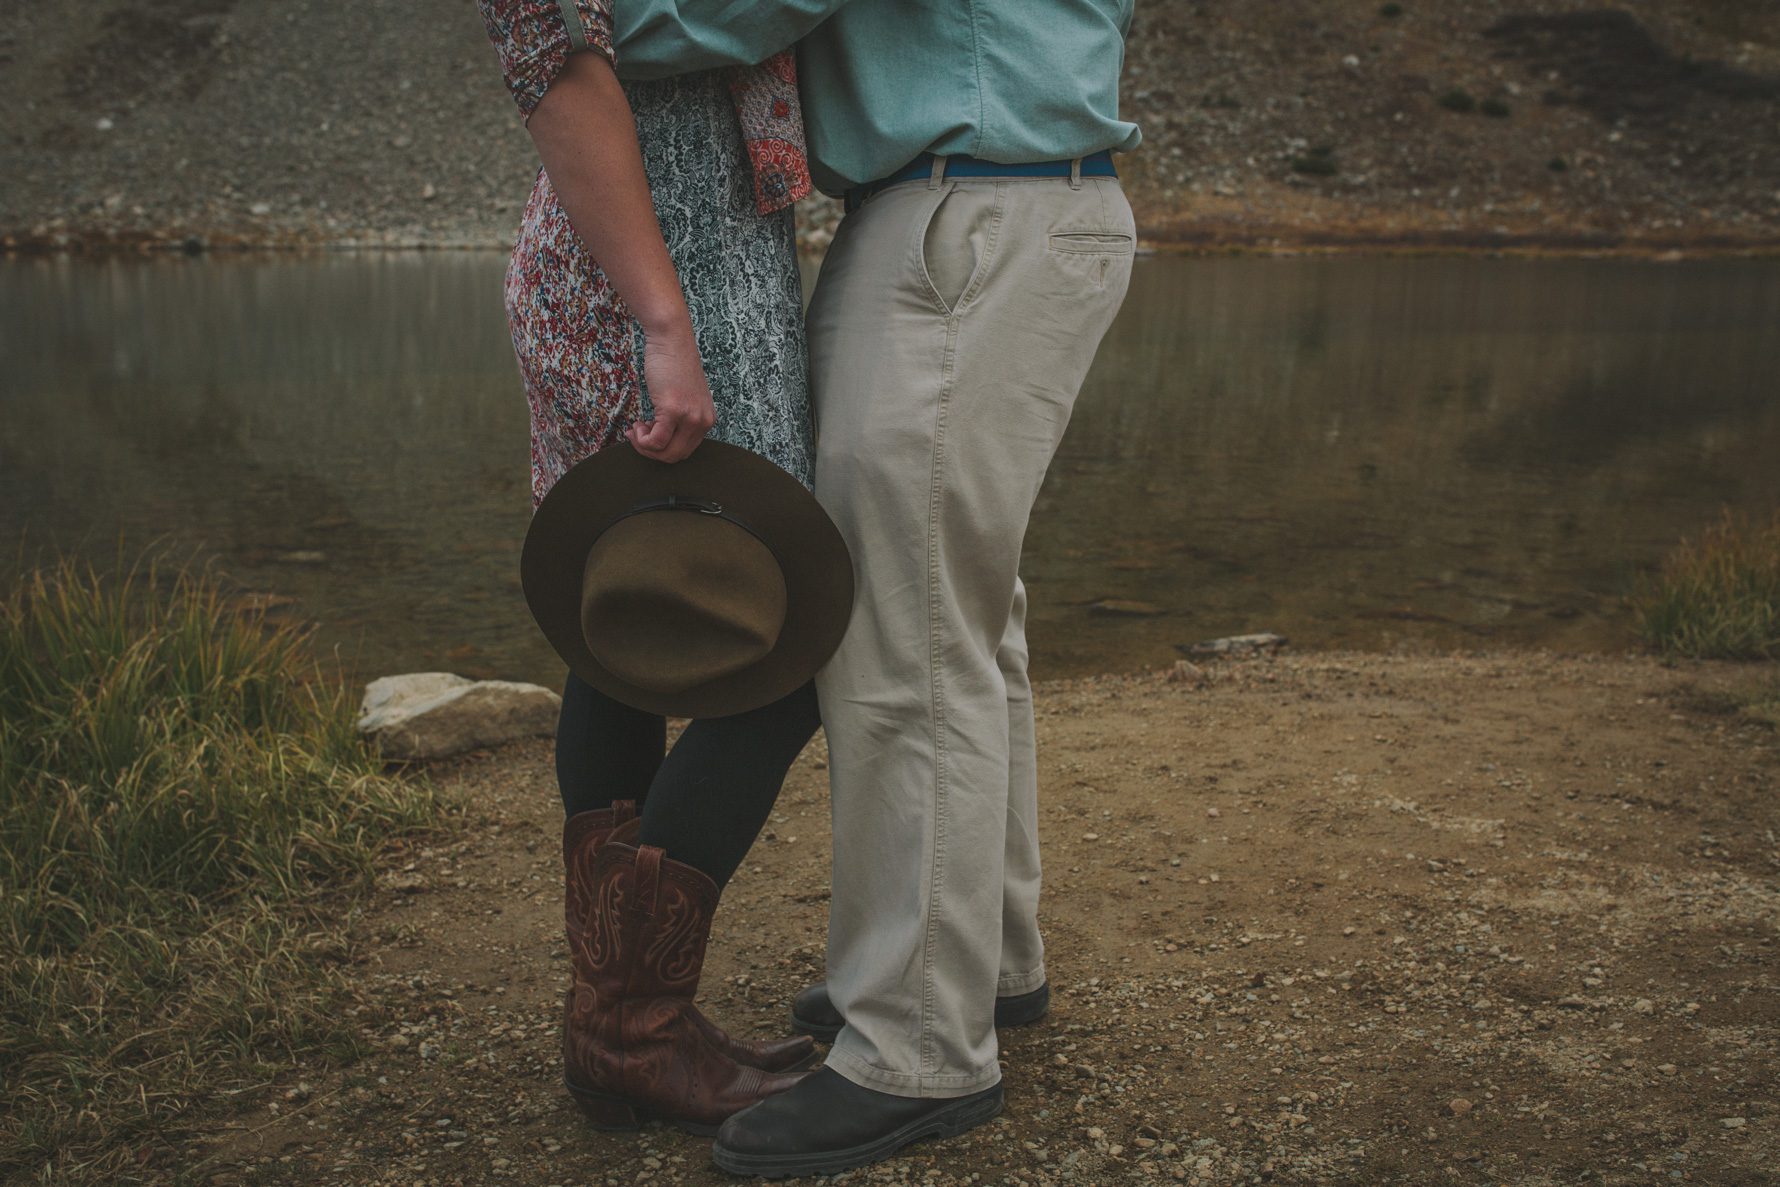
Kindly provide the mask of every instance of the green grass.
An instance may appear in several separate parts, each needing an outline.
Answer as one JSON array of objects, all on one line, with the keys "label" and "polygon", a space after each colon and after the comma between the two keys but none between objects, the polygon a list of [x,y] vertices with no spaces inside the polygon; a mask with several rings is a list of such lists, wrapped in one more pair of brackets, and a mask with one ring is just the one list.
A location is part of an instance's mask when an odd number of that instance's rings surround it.
[{"label": "green grass", "polygon": [[345,688],[319,670],[300,632],[232,612],[210,575],[151,564],[110,580],[67,562],[27,576],[0,600],[0,1100],[0,1181],[67,1184],[133,1182],[179,1162],[180,1119],[213,1095],[262,1083],[294,1059],[351,1046],[355,1034],[343,1013],[339,974],[350,895],[366,887],[381,842],[434,819],[435,798],[424,782],[387,777],[356,736]]},{"label": "green grass", "polygon": [[1473,111],[1476,107],[1476,100],[1470,93],[1462,89],[1455,88],[1446,92],[1439,97],[1437,101],[1441,107],[1457,112],[1466,113]]},{"label": "green grass", "polygon": [[1645,582],[1635,599],[1643,639],[1667,654],[1699,658],[1770,660],[1780,658],[1780,511],[1763,524],[1729,513],[1695,540],[1685,541],[1668,557],[1655,577]]}]

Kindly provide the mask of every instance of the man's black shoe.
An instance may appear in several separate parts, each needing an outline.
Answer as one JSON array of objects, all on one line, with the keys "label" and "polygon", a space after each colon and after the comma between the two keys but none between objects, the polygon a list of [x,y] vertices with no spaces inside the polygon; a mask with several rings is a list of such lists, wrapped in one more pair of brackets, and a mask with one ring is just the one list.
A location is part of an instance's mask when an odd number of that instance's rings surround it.
[{"label": "man's black shoe", "polygon": [[[832,1043],[844,1024],[844,1019],[832,1003],[825,984],[819,983],[805,988],[797,994],[791,1008],[791,1025],[793,1030],[809,1035],[823,1042]],[[1047,982],[1026,993],[996,998],[994,1022],[997,1028],[1025,1025],[1039,1020],[1047,1014],[1050,995]]]},{"label": "man's black shoe", "polygon": [[713,1144],[713,1157],[719,1167],[734,1174],[770,1178],[831,1174],[883,1160],[910,1143],[923,1138],[956,1136],[995,1117],[1003,1108],[1003,1090],[999,1083],[969,1096],[942,1099],[902,1097],[858,1086],[828,1067],[820,1068],[786,1091],[750,1106],[724,1121]]}]

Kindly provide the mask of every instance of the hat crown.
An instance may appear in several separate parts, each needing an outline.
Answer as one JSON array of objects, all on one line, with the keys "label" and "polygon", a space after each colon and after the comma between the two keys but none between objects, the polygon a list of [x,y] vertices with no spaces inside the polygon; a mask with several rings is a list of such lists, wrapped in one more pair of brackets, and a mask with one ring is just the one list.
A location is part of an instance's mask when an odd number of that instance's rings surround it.
[{"label": "hat crown", "polygon": [[[520,563],[526,601],[550,645],[577,676],[607,696],[648,713],[696,718],[733,716],[775,701],[809,680],[840,643],[851,609],[855,579],[845,541],[806,485],[774,462],[739,446],[707,438],[687,459],[670,465],[644,457],[626,443],[614,443],[581,460],[558,479],[535,508]],[[727,673],[699,681],[699,673]],[[604,561],[622,560],[606,573]]]},{"label": "hat crown", "polygon": [[673,694],[743,671],[769,655],[777,645],[785,622],[788,598],[784,574],[772,550],[745,527],[718,514],[702,514],[663,506],[627,515],[601,533],[588,550],[582,574],[581,627],[589,651],[602,666],[623,681],[656,693]]}]

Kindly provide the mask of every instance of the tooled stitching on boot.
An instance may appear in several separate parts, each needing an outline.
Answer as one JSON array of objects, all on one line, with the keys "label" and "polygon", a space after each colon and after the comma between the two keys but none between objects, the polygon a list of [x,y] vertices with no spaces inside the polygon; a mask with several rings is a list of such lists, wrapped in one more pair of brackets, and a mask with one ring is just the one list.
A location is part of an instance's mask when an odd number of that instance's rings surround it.
[{"label": "tooled stitching on boot", "polygon": [[696,983],[687,984],[688,978],[694,976],[701,967],[705,946],[699,933],[699,913],[696,905],[680,886],[668,881],[657,910],[657,925],[640,959],[653,971],[655,978],[664,990],[690,998]]},{"label": "tooled stitching on boot", "polygon": [[565,820],[563,842],[565,866],[573,865],[579,848],[593,839],[595,843],[588,845],[589,854],[625,824],[637,817],[635,800],[614,801],[609,808],[576,813]]}]

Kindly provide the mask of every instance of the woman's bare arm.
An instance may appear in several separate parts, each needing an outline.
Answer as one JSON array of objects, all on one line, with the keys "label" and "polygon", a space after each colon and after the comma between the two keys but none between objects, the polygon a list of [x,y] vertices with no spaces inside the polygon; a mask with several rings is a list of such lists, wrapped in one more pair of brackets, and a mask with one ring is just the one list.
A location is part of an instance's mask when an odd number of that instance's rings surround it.
[{"label": "woman's bare arm", "polygon": [[588,254],[597,261],[645,333],[644,372],[656,419],[630,428],[629,439],[641,453],[671,463],[690,455],[715,421],[715,413],[684,297],[656,220],[630,108],[609,62],[597,52],[571,53],[526,122],[553,188]]}]

